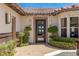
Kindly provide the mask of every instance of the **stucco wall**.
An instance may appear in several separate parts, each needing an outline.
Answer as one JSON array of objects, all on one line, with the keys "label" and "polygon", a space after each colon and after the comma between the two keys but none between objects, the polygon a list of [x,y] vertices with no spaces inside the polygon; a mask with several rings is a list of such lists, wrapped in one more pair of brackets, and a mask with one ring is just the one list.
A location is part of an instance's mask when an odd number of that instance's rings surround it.
[{"label": "stucco wall", "polygon": [[21,23],[21,31],[24,31],[24,28],[27,26],[31,25],[32,31],[30,33],[30,40],[29,40],[32,44],[34,42],[33,37],[34,39],[33,34],[33,26],[34,28],[33,23],[33,16],[21,16],[21,20],[22,18]]},{"label": "stucco wall", "polygon": [[[31,25],[32,29],[32,31],[30,33],[30,42],[33,43],[35,42],[35,24],[34,21],[36,17],[37,19],[40,18],[41,19],[46,18],[47,23],[47,27],[48,29],[49,25],[58,26],[58,21],[57,16],[54,16],[50,15],[52,16],[48,15],[31,15],[27,16],[21,16],[21,20],[22,18],[21,23],[21,31],[23,31],[25,27]],[[49,35],[47,32],[47,39]]]},{"label": "stucco wall", "polygon": [[7,33],[12,31],[12,23],[8,24],[5,24],[5,14],[6,12],[11,14],[12,15],[16,17],[16,31],[20,31],[20,15],[15,12],[15,11],[8,7],[4,4],[0,4],[0,33]]}]

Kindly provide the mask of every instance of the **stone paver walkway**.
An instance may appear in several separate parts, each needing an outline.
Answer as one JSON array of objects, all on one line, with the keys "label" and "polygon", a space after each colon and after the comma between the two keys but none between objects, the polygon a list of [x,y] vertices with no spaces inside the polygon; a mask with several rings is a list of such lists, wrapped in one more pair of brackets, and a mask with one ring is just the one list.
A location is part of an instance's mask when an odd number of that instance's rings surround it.
[{"label": "stone paver walkway", "polygon": [[42,56],[48,53],[58,50],[57,48],[49,46],[50,45],[42,44],[38,44],[34,45],[31,45],[22,47],[18,47],[15,49],[16,53],[15,56]]}]

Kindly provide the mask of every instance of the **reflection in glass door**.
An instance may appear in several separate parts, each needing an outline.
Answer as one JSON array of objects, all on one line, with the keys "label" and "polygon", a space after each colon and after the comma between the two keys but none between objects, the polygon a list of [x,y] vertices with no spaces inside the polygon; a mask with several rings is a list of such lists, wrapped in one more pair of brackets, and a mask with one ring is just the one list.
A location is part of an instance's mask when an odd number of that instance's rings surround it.
[{"label": "reflection in glass door", "polygon": [[46,30],[46,21],[44,20],[36,20],[36,42],[39,42],[37,41],[42,42],[40,41],[45,41],[45,37],[46,33],[45,34]]}]

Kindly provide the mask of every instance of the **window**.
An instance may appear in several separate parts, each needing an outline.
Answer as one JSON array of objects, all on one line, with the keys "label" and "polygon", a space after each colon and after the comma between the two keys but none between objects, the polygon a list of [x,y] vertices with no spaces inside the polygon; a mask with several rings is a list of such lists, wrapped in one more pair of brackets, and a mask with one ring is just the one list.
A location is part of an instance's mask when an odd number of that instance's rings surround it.
[{"label": "window", "polygon": [[10,20],[11,15],[7,13],[5,13],[5,24],[10,24],[11,20],[11,18]]},{"label": "window", "polygon": [[70,27],[78,27],[78,17],[70,17]]},{"label": "window", "polygon": [[67,29],[66,28],[62,28],[61,31],[61,36],[63,37],[67,37]]},{"label": "window", "polygon": [[[78,37],[78,28],[70,28],[70,35],[71,37]],[[72,30],[72,29],[74,29]],[[73,30],[74,30],[74,31]]]},{"label": "window", "polygon": [[67,35],[67,18],[62,18],[61,21],[61,35],[62,37],[66,37]]},{"label": "window", "polygon": [[66,19],[68,18],[62,18],[61,21],[61,27],[67,27],[67,20]]},{"label": "window", "polygon": [[70,37],[78,37],[78,32],[79,26],[78,17],[70,17]]}]

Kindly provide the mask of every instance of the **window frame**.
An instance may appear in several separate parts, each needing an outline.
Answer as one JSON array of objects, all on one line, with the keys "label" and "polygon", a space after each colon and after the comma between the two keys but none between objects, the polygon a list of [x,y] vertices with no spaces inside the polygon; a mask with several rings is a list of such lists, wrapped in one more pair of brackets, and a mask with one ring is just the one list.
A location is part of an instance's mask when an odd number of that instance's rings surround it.
[{"label": "window frame", "polygon": [[[79,17],[70,17],[70,37],[72,37],[71,34],[71,30],[72,28],[77,29],[78,29],[78,38],[79,36]],[[78,26],[71,26],[71,18],[77,18],[78,19],[77,23],[78,21]],[[74,29],[74,31],[75,31],[75,30]]]},{"label": "window frame", "polygon": [[10,24],[11,22],[11,14],[10,14],[6,12],[5,15],[5,24]]},{"label": "window frame", "polygon": [[[61,35],[62,37],[67,37],[67,18],[65,17],[65,18],[61,18]],[[65,33],[66,36],[64,36],[62,35],[62,29],[65,29],[66,30],[66,33]],[[64,26],[62,26],[62,23],[65,23],[65,25],[63,24]],[[62,20],[64,21],[65,20],[65,22],[62,22]],[[66,23],[65,22],[66,22]]]}]

